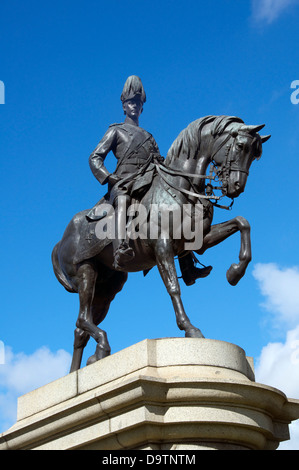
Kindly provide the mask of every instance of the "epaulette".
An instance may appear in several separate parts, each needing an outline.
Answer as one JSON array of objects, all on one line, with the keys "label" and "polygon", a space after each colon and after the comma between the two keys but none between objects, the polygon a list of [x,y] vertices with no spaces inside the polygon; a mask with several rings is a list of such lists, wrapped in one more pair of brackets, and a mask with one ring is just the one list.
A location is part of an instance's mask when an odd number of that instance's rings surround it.
[{"label": "epaulette", "polygon": [[122,125],[124,123],[116,123],[109,125],[109,127],[113,127]]}]

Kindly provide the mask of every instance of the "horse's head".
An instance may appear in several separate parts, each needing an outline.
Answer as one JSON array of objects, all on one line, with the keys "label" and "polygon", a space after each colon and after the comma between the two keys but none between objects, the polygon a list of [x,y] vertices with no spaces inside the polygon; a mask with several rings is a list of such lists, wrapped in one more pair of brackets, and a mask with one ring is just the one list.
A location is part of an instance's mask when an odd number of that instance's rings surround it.
[{"label": "horse's head", "polygon": [[216,168],[216,173],[222,183],[222,191],[224,195],[233,198],[237,197],[243,192],[245,188],[250,167],[253,161],[260,158],[262,154],[262,144],[268,140],[271,136],[260,136],[258,133],[265,125],[255,126],[250,126],[239,123],[234,123],[227,127],[224,133],[215,142],[212,152],[212,159]]}]

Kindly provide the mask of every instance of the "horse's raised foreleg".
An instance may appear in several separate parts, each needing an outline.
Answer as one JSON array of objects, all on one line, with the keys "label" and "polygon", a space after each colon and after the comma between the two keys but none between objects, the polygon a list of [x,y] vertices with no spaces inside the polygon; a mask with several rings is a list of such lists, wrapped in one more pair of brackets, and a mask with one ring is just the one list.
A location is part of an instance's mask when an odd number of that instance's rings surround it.
[{"label": "horse's raised foreleg", "polygon": [[240,231],[241,237],[241,245],[239,255],[239,264],[233,263],[227,271],[227,280],[231,285],[235,286],[245,274],[247,266],[251,260],[251,250],[250,227],[249,223],[245,218],[238,216],[229,221],[211,226],[210,232],[204,237],[202,249],[197,252],[202,255],[207,249],[220,243],[238,231]]},{"label": "horse's raised foreleg", "polygon": [[160,274],[170,296],[174,307],[176,317],[176,321],[179,328],[180,329],[185,331],[185,337],[191,337],[202,338],[204,337],[200,330],[192,325],[188,317],[185,312],[181,298],[181,293],[174,261],[174,257],[171,240],[159,239],[156,244],[155,251],[157,264]]},{"label": "horse's raised foreleg", "polygon": [[97,327],[94,322],[91,309],[94,296],[95,288],[97,277],[97,272],[92,263],[83,263],[78,269],[77,276],[77,281],[80,305],[79,315],[76,324],[74,348],[73,358],[71,368],[71,372],[80,368],[83,350],[90,336],[94,338],[98,345],[102,353],[102,357],[106,356],[110,354],[110,347],[107,338],[106,332]]}]

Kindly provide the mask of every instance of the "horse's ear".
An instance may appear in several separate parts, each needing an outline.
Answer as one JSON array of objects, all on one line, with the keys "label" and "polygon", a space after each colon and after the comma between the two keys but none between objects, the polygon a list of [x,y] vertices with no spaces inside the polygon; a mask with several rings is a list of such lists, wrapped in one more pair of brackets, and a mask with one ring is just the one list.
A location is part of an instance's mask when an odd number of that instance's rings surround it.
[{"label": "horse's ear", "polygon": [[265,136],[261,136],[261,140],[263,144],[268,141],[271,137],[271,135],[267,135]]},{"label": "horse's ear", "polygon": [[263,125],[243,125],[240,130],[242,130],[244,132],[248,132],[249,134],[253,134],[257,133],[266,126],[264,125],[266,124],[261,124]]}]

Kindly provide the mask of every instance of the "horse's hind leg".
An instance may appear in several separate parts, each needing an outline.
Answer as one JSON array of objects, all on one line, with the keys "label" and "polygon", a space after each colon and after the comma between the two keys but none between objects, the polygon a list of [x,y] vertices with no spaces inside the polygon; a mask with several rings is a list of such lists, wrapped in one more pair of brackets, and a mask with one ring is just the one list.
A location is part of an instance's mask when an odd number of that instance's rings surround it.
[{"label": "horse's hind leg", "polygon": [[72,372],[79,369],[81,364],[83,352],[86,345],[90,337],[90,335],[83,330],[79,328],[76,328],[74,334],[74,345],[72,362],[70,372]]},{"label": "horse's hind leg", "polygon": [[[121,291],[129,275],[125,272],[116,271],[105,281],[97,283],[94,295],[92,306],[92,310],[93,322],[97,325],[102,322],[105,318],[108,312],[111,303],[117,293]],[[96,349],[95,354],[88,359],[87,364],[88,365],[101,359],[107,355],[105,351],[102,347],[102,343],[98,343]]]},{"label": "horse's hind leg", "polygon": [[79,315],[76,324],[74,349],[72,365],[71,366],[71,372],[80,368],[83,350],[90,336],[99,344],[102,352],[102,357],[106,356],[110,354],[110,347],[107,338],[106,332],[98,328],[93,321],[92,311],[92,307],[97,277],[97,271],[92,263],[84,263],[78,268],[77,277],[77,281],[80,305]]},{"label": "horse's hind leg", "polygon": [[192,325],[188,317],[185,312],[181,297],[181,293],[174,261],[174,257],[171,242],[170,240],[161,239],[158,240],[155,248],[157,264],[160,274],[170,296],[174,307],[177,324],[180,329],[185,331],[185,337],[191,337],[202,338],[204,337],[200,330]]}]

